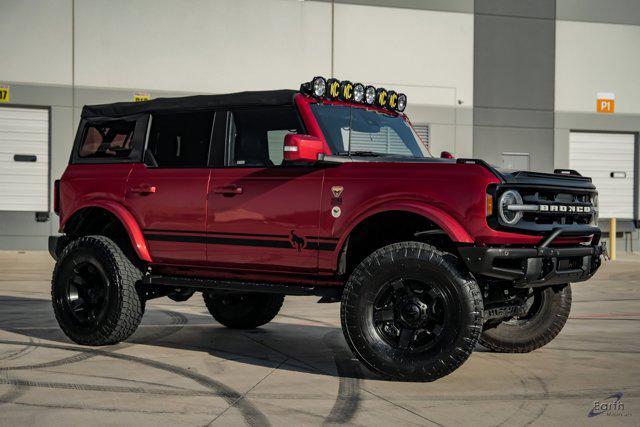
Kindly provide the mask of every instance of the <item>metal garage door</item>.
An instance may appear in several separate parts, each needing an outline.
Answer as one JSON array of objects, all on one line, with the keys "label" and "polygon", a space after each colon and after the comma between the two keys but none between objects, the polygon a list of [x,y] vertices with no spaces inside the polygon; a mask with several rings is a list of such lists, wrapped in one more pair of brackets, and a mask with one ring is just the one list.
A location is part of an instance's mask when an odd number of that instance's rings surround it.
[{"label": "metal garage door", "polygon": [[49,111],[45,109],[0,107],[0,211],[26,211],[45,212],[49,210],[48,200],[49,152]]},{"label": "metal garage door", "polygon": [[582,174],[591,177],[599,192],[600,218],[608,218],[633,219],[634,207],[635,134],[600,133],[570,132],[570,168],[576,170]]}]

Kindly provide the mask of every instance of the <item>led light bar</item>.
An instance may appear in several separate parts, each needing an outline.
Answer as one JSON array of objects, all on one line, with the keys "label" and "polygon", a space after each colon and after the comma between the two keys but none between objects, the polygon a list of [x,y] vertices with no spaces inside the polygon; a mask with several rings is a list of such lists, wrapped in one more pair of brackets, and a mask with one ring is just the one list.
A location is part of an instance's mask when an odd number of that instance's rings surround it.
[{"label": "led light bar", "polygon": [[368,85],[366,86],[361,83],[353,83],[347,80],[341,81],[333,78],[327,79],[317,76],[310,81],[301,85],[300,91],[319,99],[326,99],[339,100],[375,106],[393,111],[403,112],[407,104],[407,98],[405,94],[399,93],[392,90],[388,91],[383,88],[378,88]]}]

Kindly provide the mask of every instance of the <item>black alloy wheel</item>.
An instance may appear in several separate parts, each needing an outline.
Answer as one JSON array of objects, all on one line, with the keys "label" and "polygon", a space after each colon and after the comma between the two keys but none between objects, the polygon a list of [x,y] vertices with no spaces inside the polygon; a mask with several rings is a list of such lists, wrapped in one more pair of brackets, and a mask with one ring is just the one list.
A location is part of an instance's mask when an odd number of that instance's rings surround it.
[{"label": "black alloy wheel", "polygon": [[478,285],[454,255],[440,251],[435,247],[419,242],[400,242],[380,248],[363,260],[354,270],[345,286],[341,304],[341,319],[344,336],[352,352],[368,368],[389,378],[404,381],[432,381],[451,373],[462,365],[472,352],[482,330],[483,310],[482,299]]},{"label": "black alloy wheel", "polygon": [[385,341],[394,348],[416,353],[422,352],[438,344],[443,336],[443,332],[454,319],[452,319],[452,303],[438,287],[422,279],[408,279],[398,278],[387,283],[379,291],[374,302],[373,311],[373,320],[376,330]]},{"label": "black alloy wheel", "polygon": [[71,269],[65,281],[65,287],[62,297],[67,313],[69,313],[76,324],[83,327],[94,327],[104,319],[109,300],[109,290],[110,284],[109,279],[100,265],[95,258],[89,255],[85,255],[74,261],[78,264],[71,264],[67,268]]},{"label": "black alloy wheel", "polygon": [[237,329],[250,329],[259,327],[269,322],[277,315],[283,304],[284,300],[284,295],[280,294],[264,293],[223,293],[203,292],[203,296],[206,307],[215,320],[227,327]]},{"label": "black alloy wheel", "polygon": [[134,333],[144,313],[144,301],[136,287],[142,276],[141,272],[131,261],[114,241],[104,236],[93,235],[81,237],[70,242],[64,249],[54,268],[51,291],[54,313],[63,332],[74,342],[84,345],[105,345],[114,344],[126,339]]},{"label": "black alloy wheel", "polygon": [[544,346],[551,341],[558,335],[565,325],[570,313],[572,298],[570,284],[532,289],[525,300],[526,311],[523,315],[515,316],[502,322],[489,322],[484,325],[484,329],[479,341],[482,345],[495,352],[510,353],[522,353],[532,351]]}]

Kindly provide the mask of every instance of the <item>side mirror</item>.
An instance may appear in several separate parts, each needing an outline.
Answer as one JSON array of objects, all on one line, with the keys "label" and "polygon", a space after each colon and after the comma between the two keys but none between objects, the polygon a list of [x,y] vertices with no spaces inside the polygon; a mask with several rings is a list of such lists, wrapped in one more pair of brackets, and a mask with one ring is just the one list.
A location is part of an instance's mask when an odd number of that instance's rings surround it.
[{"label": "side mirror", "polygon": [[442,151],[440,155],[441,158],[452,159],[455,157],[449,152],[447,151]]},{"label": "side mirror", "polygon": [[320,138],[308,135],[298,134],[287,134],[284,139],[283,156],[285,161],[298,162],[314,162],[318,160],[318,154],[324,153],[324,146],[322,141]]}]

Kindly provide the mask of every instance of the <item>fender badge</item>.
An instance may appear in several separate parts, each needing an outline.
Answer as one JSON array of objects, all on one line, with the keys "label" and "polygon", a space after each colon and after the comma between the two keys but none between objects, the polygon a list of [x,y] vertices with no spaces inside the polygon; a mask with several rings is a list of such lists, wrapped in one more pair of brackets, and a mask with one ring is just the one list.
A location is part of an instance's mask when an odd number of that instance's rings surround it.
[{"label": "fender badge", "polygon": [[331,213],[334,218],[336,218],[340,217],[341,213],[341,208],[337,206],[333,206],[335,207],[332,207]]},{"label": "fender badge", "polygon": [[334,198],[339,198],[341,195],[344,189],[344,187],[342,186],[334,186],[330,188],[332,189],[331,190]]}]

